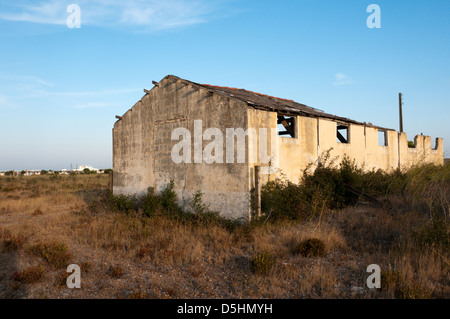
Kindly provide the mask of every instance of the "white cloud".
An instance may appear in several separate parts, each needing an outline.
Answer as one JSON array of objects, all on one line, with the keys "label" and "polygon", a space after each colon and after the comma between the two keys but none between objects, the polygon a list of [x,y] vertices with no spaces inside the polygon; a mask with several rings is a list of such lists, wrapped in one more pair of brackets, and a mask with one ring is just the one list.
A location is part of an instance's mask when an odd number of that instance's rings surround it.
[{"label": "white cloud", "polygon": [[342,85],[346,85],[351,84],[353,83],[353,79],[349,76],[346,75],[342,73],[338,73],[333,76],[335,76],[335,80],[333,83],[333,85],[337,86]]},{"label": "white cloud", "polygon": [[65,0],[61,1],[55,0],[46,0],[37,4],[28,0],[20,3],[13,2],[4,5],[0,14],[0,19],[4,20],[59,25],[65,25],[67,17],[71,14],[66,12],[67,6],[72,3],[79,4],[81,11],[81,26],[86,25],[106,27],[119,27],[135,29],[146,32],[165,30],[188,26],[206,22],[212,18],[212,14],[218,11],[218,4],[223,0],[199,0],[195,1],[185,0],[138,0],[120,1],[114,0],[110,1],[102,0]]},{"label": "white cloud", "polygon": [[50,86],[54,85],[41,78],[34,76],[30,76],[26,75],[24,76],[18,75],[20,76],[13,75],[15,76],[9,75],[0,75],[0,80],[11,82],[12,81],[19,83],[23,85],[32,86]]},{"label": "white cloud", "polygon": [[64,24],[68,15],[64,13],[66,8],[64,2],[55,0],[48,0],[50,1],[42,2],[36,5],[31,2],[27,2],[27,4],[21,3],[17,4],[15,1],[13,4],[4,5],[3,11],[0,15],[0,19],[14,21],[30,22],[34,23],[51,24]]}]

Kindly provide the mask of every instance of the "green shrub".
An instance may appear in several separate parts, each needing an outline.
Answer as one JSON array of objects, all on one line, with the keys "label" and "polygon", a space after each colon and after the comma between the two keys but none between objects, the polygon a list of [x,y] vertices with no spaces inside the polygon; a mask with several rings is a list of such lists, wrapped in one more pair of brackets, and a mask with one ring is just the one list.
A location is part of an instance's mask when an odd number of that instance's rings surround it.
[{"label": "green shrub", "polygon": [[255,254],[251,260],[250,261],[250,267],[253,273],[262,275],[266,274],[271,270],[275,263],[276,259],[271,252],[261,252],[256,254]]},{"label": "green shrub", "polygon": [[330,160],[330,148],[312,171],[310,165],[304,170],[302,180],[297,184],[280,178],[263,185],[261,192],[261,208],[266,219],[310,219],[321,214],[328,209],[340,209],[357,203],[362,199],[379,205],[393,196],[404,200],[412,210],[430,215],[441,215],[448,219],[450,208],[450,165],[441,166],[432,164],[418,165],[406,170],[397,169],[389,172],[378,170],[367,171],[362,167],[357,166],[355,160],[350,160],[346,155],[338,165],[334,164],[335,159]]},{"label": "green shrub", "polygon": [[176,214],[179,213],[180,209],[178,206],[177,201],[177,196],[174,190],[174,182],[175,181],[171,180],[166,188],[162,191],[160,195],[162,207],[168,212],[172,214]]},{"label": "green shrub", "polygon": [[196,214],[204,214],[208,212],[208,207],[204,204],[203,199],[203,193],[199,190],[194,193],[193,198],[191,205],[191,206],[193,210]]},{"label": "green shrub", "polygon": [[157,212],[161,210],[162,206],[161,199],[160,197],[154,194],[154,189],[150,187],[149,189],[148,187],[147,193],[141,198],[141,202],[140,205],[142,209],[144,216],[151,217],[156,216]]},{"label": "green shrub", "polygon": [[295,248],[295,253],[300,254],[305,257],[311,257],[324,256],[326,252],[326,248],[324,243],[322,240],[315,238],[311,238],[303,241]]},{"label": "green shrub", "polygon": [[432,246],[432,245],[444,248],[450,248],[450,241],[449,222],[440,216],[434,216],[430,221],[413,233],[413,237],[419,247]]},{"label": "green shrub", "polygon": [[305,217],[306,213],[305,204],[307,200],[300,186],[288,181],[277,179],[274,181],[270,181],[261,187],[261,209],[267,217],[274,220],[281,219],[296,219]]},{"label": "green shrub", "polygon": [[118,195],[114,195],[111,193],[109,193],[106,200],[109,207],[113,210],[126,213],[127,214],[129,214],[136,211],[137,209],[137,197],[134,195],[126,195],[122,194]]},{"label": "green shrub", "polygon": [[61,243],[53,243],[51,244],[43,244],[35,245],[31,247],[31,252],[38,256],[42,258],[51,265],[56,268],[60,268],[67,267],[69,261],[72,257],[71,253],[68,250],[65,244]]}]

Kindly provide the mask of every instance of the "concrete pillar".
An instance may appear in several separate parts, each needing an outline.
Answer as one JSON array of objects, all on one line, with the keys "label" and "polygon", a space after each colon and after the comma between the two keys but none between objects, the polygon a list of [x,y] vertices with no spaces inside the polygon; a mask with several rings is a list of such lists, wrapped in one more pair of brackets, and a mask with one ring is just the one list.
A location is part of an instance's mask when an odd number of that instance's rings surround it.
[{"label": "concrete pillar", "polygon": [[261,217],[261,181],[260,166],[256,166],[254,167],[255,177],[255,203],[256,207],[255,208],[257,217]]}]

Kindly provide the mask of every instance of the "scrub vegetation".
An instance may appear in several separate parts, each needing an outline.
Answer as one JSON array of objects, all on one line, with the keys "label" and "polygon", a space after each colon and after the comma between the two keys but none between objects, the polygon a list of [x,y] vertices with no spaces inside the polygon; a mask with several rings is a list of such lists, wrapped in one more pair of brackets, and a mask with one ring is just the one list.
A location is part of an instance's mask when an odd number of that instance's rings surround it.
[{"label": "scrub vegetation", "polygon": [[[262,216],[249,223],[225,220],[203,203],[201,191],[196,192],[189,213],[179,208],[172,183],[159,195],[151,189],[143,196],[115,196],[108,190],[109,178],[106,174],[60,176],[0,176],[0,298],[402,298],[450,298],[449,233],[450,165],[440,166],[427,165],[414,167],[406,171],[365,171],[346,158],[337,166],[327,157],[312,173],[306,169],[302,180],[297,184],[281,179],[272,180],[262,188]],[[78,264],[81,269],[81,289],[67,289],[65,268],[70,264]],[[377,263],[381,269],[381,289],[371,290],[366,287],[367,267]]]}]

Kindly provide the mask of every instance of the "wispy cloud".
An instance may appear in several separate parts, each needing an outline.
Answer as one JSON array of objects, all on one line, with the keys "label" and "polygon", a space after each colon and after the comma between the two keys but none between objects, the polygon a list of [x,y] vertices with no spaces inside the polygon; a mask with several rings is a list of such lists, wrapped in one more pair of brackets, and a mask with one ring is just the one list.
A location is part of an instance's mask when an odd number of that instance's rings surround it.
[{"label": "wispy cloud", "polygon": [[66,7],[64,1],[50,0],[36,4],[30,1],[23,1],[19,3],[15,2],[8,4],[4,4],[0,15],[0,19],[5,20],[49,24],[65,24],[67,16],[65,12]]},{"label": "wispy cloud", "polygon": [[349,76],[346,75],[342,73],[338,73],[334,75],[335,79],[335,80],[333,83],[333,85],[337,86],[344,85],[352,84],[353,83],[353,79]]},{"label": "wispy cloud", "polygon": [[72,3],[79,4],[81,11],[81,26],[86,25],[108,27],[119,27],[137,29],[146,32],[165,30],[189,26],[209,21],[219,9],[221,0],[199,0],[195,1],[185,0],[136,0],[122,1],[114,0],[110,1],[102,0],[69,0],[45,0],[37,4],[33,1],[27,0],[19,3],[13,2],[4,5],[0,15],[0,19],[4,20],[59,25],[65,25],[69,15],[66,11],[67,6]]},{"label": "wispy cloud", "polygon": [[0,75],[0,81],[4,81],[20,83],[30,86],[52,86],[53,84],[46,81],[41,78],[36,76],[24,75]]}]

